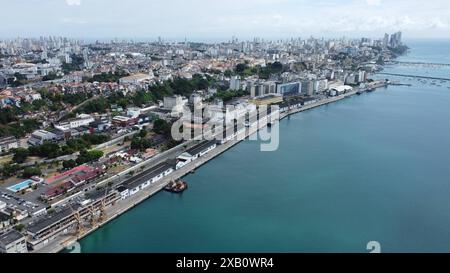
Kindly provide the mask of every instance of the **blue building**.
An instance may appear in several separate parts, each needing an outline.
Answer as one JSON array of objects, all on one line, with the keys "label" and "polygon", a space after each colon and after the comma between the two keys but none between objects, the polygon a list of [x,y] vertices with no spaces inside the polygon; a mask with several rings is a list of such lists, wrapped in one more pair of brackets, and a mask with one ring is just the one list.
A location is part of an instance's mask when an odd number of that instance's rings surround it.
[{"label": "blue building", "polygon": [[278,84],[277,89],[277,93],[278,93],[284,96],[300,94],[302,89],[301,82],[289,82],[291,83]]}]

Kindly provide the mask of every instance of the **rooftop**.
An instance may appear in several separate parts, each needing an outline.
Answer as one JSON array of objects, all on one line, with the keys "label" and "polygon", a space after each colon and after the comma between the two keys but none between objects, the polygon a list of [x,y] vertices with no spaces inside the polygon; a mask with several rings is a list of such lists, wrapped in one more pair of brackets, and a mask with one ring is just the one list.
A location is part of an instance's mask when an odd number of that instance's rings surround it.
[{"label": "rooftop", "polygon": [[173,164],[169,163],[171,162],[166,161],[158,164],[148,170],[141,173],[140,174],[133,177],[123,183],[123,187],[124,186],[130,189],[130,188],[134,188],[139,185],[157,176],[171,168],[174,168]]},{"label": "rooftop", "polygon": [[121,78],[120,80],[134,80],[149,79],[150,77],[150,75],[142,73],[138,73],[133,75],[132,75]]},{"label": "rooftop", "polygon": [[0,212],[0,222],[8,221],[8,220],[12,218],[7,214],[1,211]]},{"label": "rooftop", "polygon": [[217,143],[215,142],[217,141],[213,140],[207,141],[205,140],[186,150],[186,154],[187,153],[191,155],[195,155],[205,150],[211,146]]},{"label": "rooftop", "polygon": [[57,182],[61,182],[74,176],[79,175],[83,175],[89,173],[91,173],[97,171],[93,167],[86,165],[81,165],[79,166],[74,168],[56,175],[47,179],[46,178],[46,183],[49,184]]},{"label": "rooftop", "polygon": [[13,229],[1,235],[0,236],[0,242],[5,245],[11,244],[12,243],[24,237],[24,235]]},{"label": "rooftop", "polygon": [[[66,207],[61,210],[45,216],[39,219],[35,222],[30,224],[27,228],[28,231],[34,234],[36,234],[50,226],[72,215],[74,213],[70,207]],[[76,205],[73,209],[75,211],[80,207]]]}]

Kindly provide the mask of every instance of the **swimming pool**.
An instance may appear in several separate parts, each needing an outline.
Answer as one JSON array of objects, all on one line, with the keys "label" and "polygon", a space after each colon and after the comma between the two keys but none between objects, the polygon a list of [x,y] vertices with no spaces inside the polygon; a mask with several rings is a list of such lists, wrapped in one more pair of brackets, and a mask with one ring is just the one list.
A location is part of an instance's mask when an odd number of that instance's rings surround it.
[{"label": "swimming pool", "polygon": [[22,191],[20,190],[26,189],[33,185],[33,184],[37,182],[29,179],[24,181],[9,187],[7,188],[11,191],[14,192]]}]

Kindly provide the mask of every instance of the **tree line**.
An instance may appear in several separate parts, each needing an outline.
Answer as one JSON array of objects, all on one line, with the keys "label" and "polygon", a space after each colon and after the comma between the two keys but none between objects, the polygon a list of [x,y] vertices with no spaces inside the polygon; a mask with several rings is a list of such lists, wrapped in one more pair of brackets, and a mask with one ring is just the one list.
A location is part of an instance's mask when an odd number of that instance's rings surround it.
[{"label": "tree line", "polygon": [[110,136],[105,134],[85,134],[81,138],[71,139],[67,140],[65,145],[61,146],[59,144],[51,142],[46,142],[41,145],[31,146],[27,149],[28,148],[20,148],[14,149],[12,161],[15,163],[24,163],[29,156],[34,156],[43,158],[47,158],[51,159],[81,151],[90,149],[92,145],[97,145],[106,142],[110,140]]}]

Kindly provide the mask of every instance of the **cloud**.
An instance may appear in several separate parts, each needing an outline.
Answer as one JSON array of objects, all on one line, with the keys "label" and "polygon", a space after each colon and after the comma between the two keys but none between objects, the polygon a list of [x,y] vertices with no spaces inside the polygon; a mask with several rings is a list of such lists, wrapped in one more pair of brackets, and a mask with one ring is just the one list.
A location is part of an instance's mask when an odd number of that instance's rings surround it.
[{"label": "cloud", "polygon": [[83,18],[69,17],[64,17],[62,18],[61,19],[61,23],[69,24],[73,24],[80,25],[87,24],[88,22],[87,20]]},{"label": "cloud", "polygon": [[[298,36],[305,37],[310,35],[339,36],[344,35],[350,37],[364,36],[376,38],[402,29],[407,37],[441,37],[450,38],[450,0],[427,0],[425,6],[423,0],[397,0],[393,1],[375,0],[208,0],[154,0],[150,1],[138,0],[119,1],[115,0],[90,0],[88,4],[83,0],[32,0],[34,1],[5,1],[2,7],[6,10],[20,10],[24,16],[18,22],[15,13],[3,13],[4,22],[16,22],[12,24],[0,24],[0,36],[34,35],[38,36],[47,32],[59,34],[95,37],[99,36],[118,37],[134,36],[139,37],[188,37],[203,38],[216,37],[224,39],[233,35],[243,39],[250,38],[255,36],[271,38]],[[131,16],[117,17],[117,14],[134,14]],[[73,26],[74,29],[66,30],[66,26]],[[27,9],[23,8],[23,2],[27,2]],[[55,6],[55,1],[61,2]]]},{"label": "cloud", "polygon": [[65,0],[66,4],[70,6],[80,6],[81,4],[81,0]]},{"label": "cloud", "polygon": [[381,4],[381,0],[366,0],[367,5],[372,6],[380,6]]}]

